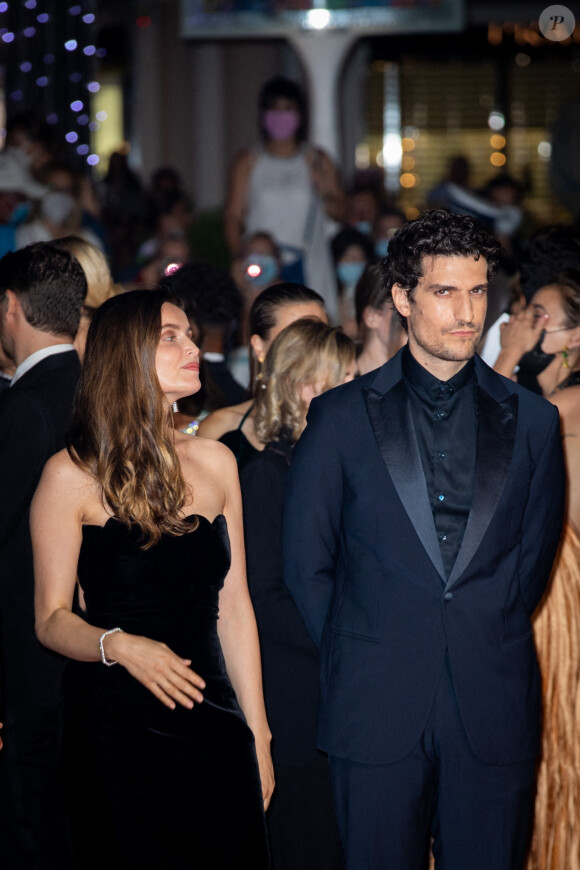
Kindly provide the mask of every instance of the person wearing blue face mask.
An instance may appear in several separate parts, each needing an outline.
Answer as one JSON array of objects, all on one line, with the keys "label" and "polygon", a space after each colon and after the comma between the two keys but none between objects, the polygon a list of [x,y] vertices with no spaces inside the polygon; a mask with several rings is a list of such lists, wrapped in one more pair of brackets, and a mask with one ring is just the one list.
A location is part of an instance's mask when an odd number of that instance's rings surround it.
[{"label": "person wearing blue face mask", "polygon": [[346,227],[335,236],[331,244],[336,273],[339,299],[339,321],[347,335],[353,339],[357,337],[358,331],[354,302],[356,286],[367,265],[373,258],[374,253],[372,240],[352,227]]},{"label": "person wearing blue face mask", "polygon": [[236,381],[246,388],[250,387],[250,360],[248,345],[250,337],[249,324],[250,311],[257,296],[268,287],[281,281],[282,264],[280,250],[274,239],[268,232],[258,231],[243,240],[239,256],[233,262],[231,274],[239,289],[243,300],[243,307],[238,338],[239,344],[229,352],[228,366]]},{"label": "person wearing blue face mask", "polygon": [[271,284],[275,279],[279,277],[279,267],[276,258],[270,254],[257,254],[246,257],[245,265],[246,265],[245,271],[246,279],[255,287],[263,289]]},{"label": "person wearing blue face mask", "polygon": [[365,236],[372,237],[374,224],[379,212],[381,197],[380,192],[376,185],[355,183],[348,195],[347,218],[346,222],[347,226],[356,229]]},{"label": "person wearing blue face mask", "polygon": [[383,207],[379,213],[375,221],[373,229],[373,235],[375,247],[375,256],[380,259],[384,259],[387,255],[390,240],[397,230],[407,222],[404,213],[395,207]]}]

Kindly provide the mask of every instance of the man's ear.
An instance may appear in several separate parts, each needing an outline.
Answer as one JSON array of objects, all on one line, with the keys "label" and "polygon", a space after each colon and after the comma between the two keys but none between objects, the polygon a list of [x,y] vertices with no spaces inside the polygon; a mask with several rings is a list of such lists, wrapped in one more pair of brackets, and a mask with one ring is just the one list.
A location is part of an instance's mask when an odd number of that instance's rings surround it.
[{"label": "man's ear", "polygon": [[22,307],[17,295],[12,290],[8,289],[5,292],[4,307],[5,305],[4,312],[5,316],[9,317],[13,317],[22,311]]},{"label": "man's ear", "polygon": [[391,292],[394,306],[399,314],[405,317],[409,317],[410,311],[409,290],[397,283],[393,285]]}]

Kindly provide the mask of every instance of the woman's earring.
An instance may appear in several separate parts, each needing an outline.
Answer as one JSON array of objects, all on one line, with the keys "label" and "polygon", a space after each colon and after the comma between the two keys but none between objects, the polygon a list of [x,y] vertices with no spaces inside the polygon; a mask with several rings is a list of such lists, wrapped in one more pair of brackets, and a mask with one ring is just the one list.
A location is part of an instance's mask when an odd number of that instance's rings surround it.
[{"label": "woman's earring", "polygon": [[566,345],[562,351],[562,360],[563,368],[568,369],[569,369],[569,353],[568,348]]},{"label": "woman's earring", "polygon": [[264,360],[264,356],[258,358],[259,369],[256,375],[256,382],[257,388],[262,389],[266,389],[266,385],[263,378],[263,373],[262,368]]},{"label": "woman's earring", "polygon": [[177,401],[174,401],[172,404],[172,409],[173,413],[178,413],[179,410]]}]

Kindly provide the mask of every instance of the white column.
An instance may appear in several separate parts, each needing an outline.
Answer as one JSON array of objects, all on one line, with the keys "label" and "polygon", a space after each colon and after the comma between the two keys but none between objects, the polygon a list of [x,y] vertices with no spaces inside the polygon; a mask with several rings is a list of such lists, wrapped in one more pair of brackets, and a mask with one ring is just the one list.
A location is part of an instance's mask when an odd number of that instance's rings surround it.
[{"label": "white column", "polygon": [[310,99],[310,141],[326,149],[335,160],[340,158],[340,141],[338,91],[338,84],[343,63],[349,50],[358,37],[351,32],[298,32],[289,36],[289,41],[299,56],[305,68]]}]

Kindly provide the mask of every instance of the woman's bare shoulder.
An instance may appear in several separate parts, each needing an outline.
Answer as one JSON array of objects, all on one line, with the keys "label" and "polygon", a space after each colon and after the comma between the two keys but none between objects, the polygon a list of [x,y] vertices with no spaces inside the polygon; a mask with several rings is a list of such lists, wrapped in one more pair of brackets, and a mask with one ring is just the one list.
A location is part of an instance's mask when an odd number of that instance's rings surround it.
[{"label": "woman's bare shoulder", "polygon": [[92,480],[86,471],[82,470],[72,459],[66,447],[53,455],[47,462],[44,467],[43,474],[43,479],[53,483],[59,482],[61,485],[75,488],[77,486],[85,485]]},{"label": "woman's bare shoulder", "polygon": [[252,399],[238,405],[225,407],[217,410],[208,415],[199,425],[198,435],[205,439],[210,439],[217,440],[225,433],[238,427],[245,413],[251,408]]},{"label": "woman's bare shoulder", "polygon": [[564,429],[570,428],[574,428],[576,431],[580,429],[580,385],[569,387],[553,394],[550,399],[558,408]]},{"label": "woman's bare shoulder", "polygon": [[53,505],[56,510],[64,510],[64,506],[78,514],[84,522],[87,516],[100,515],[104,512],[100,487],[97,482],[89,473],[78,466],[71,458],[67,450],[63,449],[51,457],[45,465],[35,498],[35,502],[39,501],[46,505]]},{"label": "woman's bare shoulder", "polygon": [[175,440],[181,462],[200,464],[206,472],[216,468],[226,466],[232,462],[236,465],[234,457],[230,449],[215,439],[186,436]]}]

